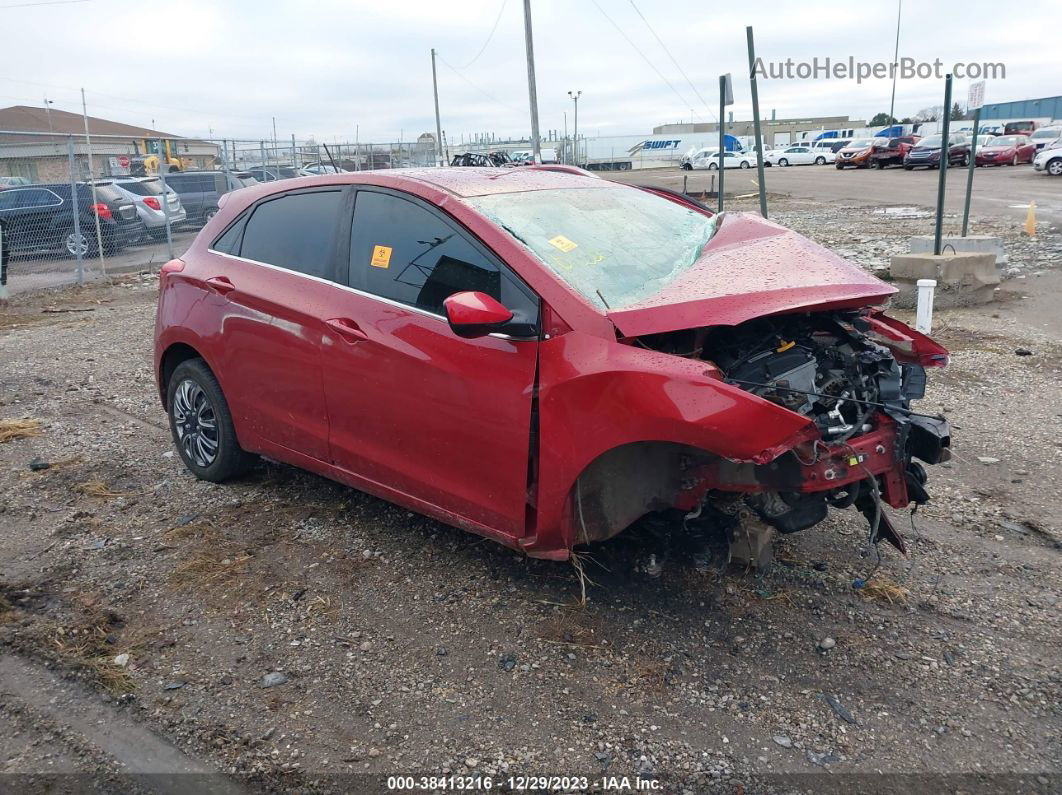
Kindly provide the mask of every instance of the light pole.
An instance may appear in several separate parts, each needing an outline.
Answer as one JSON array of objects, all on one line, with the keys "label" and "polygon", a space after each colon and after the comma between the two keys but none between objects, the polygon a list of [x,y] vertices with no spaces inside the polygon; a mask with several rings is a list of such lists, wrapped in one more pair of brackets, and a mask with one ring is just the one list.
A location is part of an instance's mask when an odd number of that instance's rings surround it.
[{"label": "light pole", "polygon": [[578,166],[578,102],[582,92],[580,91],[573,92],[568,90],[567,94],[573,99],[574,105],[574,130],[573,134],[574,146],[573,152],[574,156],[574,160],[573,165]]}]

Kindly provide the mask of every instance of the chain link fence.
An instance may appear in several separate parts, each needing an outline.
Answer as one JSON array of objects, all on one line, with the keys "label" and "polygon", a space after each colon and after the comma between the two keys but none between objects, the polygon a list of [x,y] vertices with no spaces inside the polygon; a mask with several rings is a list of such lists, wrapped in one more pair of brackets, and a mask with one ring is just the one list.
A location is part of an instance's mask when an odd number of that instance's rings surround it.
[{"label": "chain link fence", "polygon": [[6,274],[0,273],[0,298],[32,290],[86,283],[117,274],[154,270],[186,249],[200,228],[212,217],[222,194],[261,182],[348,171],[435,166],[437,159],[434,139],[429,135],[412,142],[379,143],[299,140],[200,139],[140,139],[111,135],[61,135],[48,132],[0,131],[0,236],[6,255]]}]

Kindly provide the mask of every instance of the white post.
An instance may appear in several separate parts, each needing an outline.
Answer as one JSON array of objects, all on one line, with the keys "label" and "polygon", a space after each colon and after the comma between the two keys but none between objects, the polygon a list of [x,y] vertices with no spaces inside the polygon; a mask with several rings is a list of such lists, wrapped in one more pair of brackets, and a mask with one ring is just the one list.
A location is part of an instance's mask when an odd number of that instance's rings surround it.
[{"label": "white post", "polygon": [[925,334],[930,334],[932,329],[932,319],[935,288],[937,284],[936,280],[930,279],[918,279],[917,284],[917,291],[916,330]]}]

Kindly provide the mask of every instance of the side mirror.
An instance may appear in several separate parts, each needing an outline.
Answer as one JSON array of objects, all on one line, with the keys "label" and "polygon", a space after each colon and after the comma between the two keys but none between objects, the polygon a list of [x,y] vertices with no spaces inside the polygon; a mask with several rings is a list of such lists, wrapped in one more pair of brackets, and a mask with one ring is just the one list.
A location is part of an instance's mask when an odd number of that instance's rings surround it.
[{"label": "side mirror", "polygon": [[494,298],[482,292],[466,291],[452,294],[443,302],[451,329],[459,336],[470,338],[485,336],[513,319],[513,313]]}]

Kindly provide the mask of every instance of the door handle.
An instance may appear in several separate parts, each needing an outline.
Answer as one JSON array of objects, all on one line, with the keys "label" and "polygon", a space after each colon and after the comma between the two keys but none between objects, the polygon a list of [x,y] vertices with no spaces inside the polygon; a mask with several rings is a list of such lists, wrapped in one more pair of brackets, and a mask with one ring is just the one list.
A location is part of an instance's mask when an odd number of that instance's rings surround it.
[{"label": "door handle", "polygon": [[349,343],[354,343],[368,339],[368,335],[352,320],[348,318],[334,318],[325,321],[326,325],[339,335],[343,339]]},{"label": "door handle", "polygon": [[227,277],[221,276],[217,276],[206,279],[206,283],[210,289],[221,295],[226,295],[230,292],[235,289],[234,285]]}]

